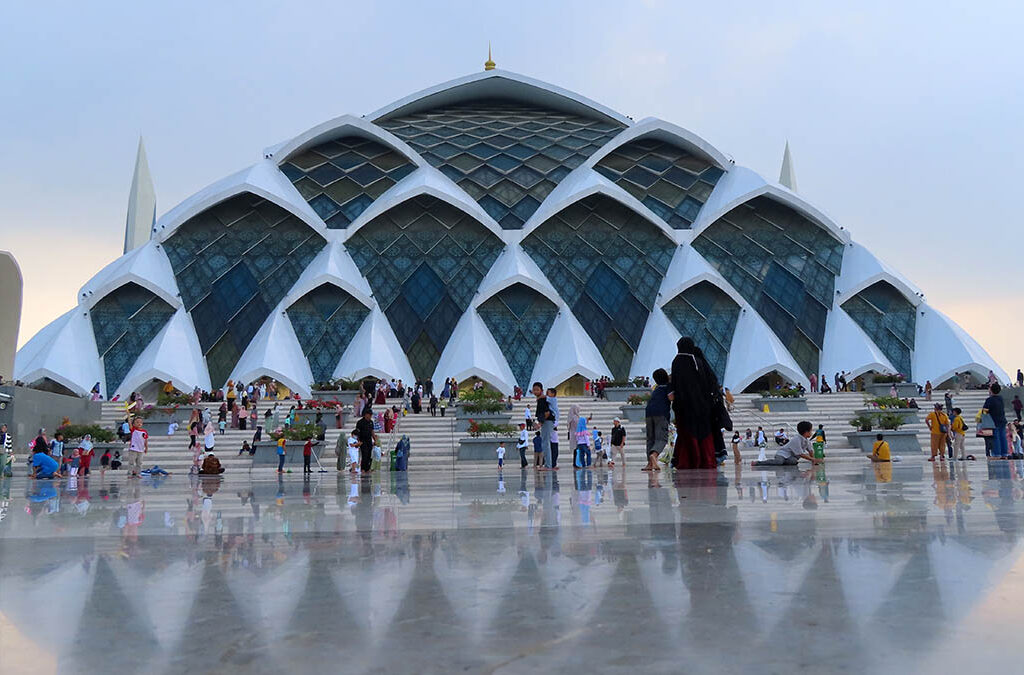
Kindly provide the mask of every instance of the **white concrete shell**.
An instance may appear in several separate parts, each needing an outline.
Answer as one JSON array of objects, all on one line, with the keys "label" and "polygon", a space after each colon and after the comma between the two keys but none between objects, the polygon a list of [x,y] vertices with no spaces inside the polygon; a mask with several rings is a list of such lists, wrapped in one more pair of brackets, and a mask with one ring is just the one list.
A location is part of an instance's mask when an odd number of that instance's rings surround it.
[{"label": "white concrete shell", "polygon": [[676,353],[676,344],[681,336],[678,331],[664,313],[660,306],[655,306],[649,316],[640,342],[630,370],[630,376],[650,376],[656,368],[670,369],[672,359]]},{"label": "white concrete shell", "polygon": [[991,368],[1001,383],[1010,382],[1008,375],[976,341],[944,314],[928,304],[923,302],[918,308],[913,367],[914,379],[920,383],[930,380],[936,386],[959,372],[970,371],[985,381]]},{"label": "white concrete shell", "polygon": [[265,149],[263,155],[267,159],[272,159],[279,165],[298,153],[331,140],[353,136],[375,141],[390,147],[405,156],[418,167],[428,166],[421,156],[406,143],[386,130],[360,117],[345,114],[313,127],[293,138]]},{"label": "white concrete shell", "polygon": [[854,378],[870,370],[880,373],[897,373],[896,369],[891,362],[845,311],[836,305],[830,313],[826,321],[825,335],[819,371],[829,377],[834,373],[847,371]]},{"label": "white concrete shell", "polygon": [[739,305],[743,307],[746,303],[742,296],[695,250],[688,246],[680,246],[674,255],[659,291],[656,303],[661,307],[673,299],[680,293],[693,286],[703,281],[708,281],[725,293]]},{"label": "white concrete shell", "polygon": [[632,141],[647,138],[654,139],[678,146],[696,155],[704,157],[718,167],[727,171],[733,166],[733,162],[716,148],[699,136],[688,130],[666,121],[653,117],[646,117],[621,132],[595,153],[581,166],[592,168],[613,150]]},{"label": "white concrete shell", "polygon": [[400,99],[367,115],[367,119],[377,122],[393,117],[409,115],[436,107],[453,105],[477,99],[508,99],[528,101],[536,105],[591,118],[602,118],[628,126],[632,125],[632,120],[599,103],[563,88],[532,78],[509,71],[495,69],[489,71],[479,72],[458,78],[427,88]]},{"label": "white concrete shell", "polygon": [[336,378],[358,379],[363,377],[394,378],[409,382],[415,381],[411,367],[386,317],[375,305],[370,314],[356,332],[341,359],[333,375]]},{"label": "white concrete shell", "polygon": [[375,304],[372,298],[372,292],[366,279],[362,276],[350,255],[339,242],[330,242],[320,252],[303,272],[283,300],[283,305],[288,308],[310,291],[326,283],[332,284],[349,293],[368,308],[372,308]]},{"label": "white concrete shell", "polygon": [[879,281],[886,281],[899,290],[910,303],[916,307],[924,301],[923,293],[900,273],[869,251],[862,245],[852,241],[845,247],[843,259],[842,272],[836,283],[836,305],[838,306],[861,291]]},{"label": "white concrete shell", "polygon": [[284,384],[304,398],[310,397],[313,378],[311,370],[288,318],[283,310],[283,306],[279,304],[265,322],[240,358],[232,373],[231,379],[244,382],[252,381],[264,376],[269,376]]},{"label": "white concrete shell", "polygon": [[206,363],[190,318],[182,306],[176,312],[145,349],[125,376],[117,390],[123,398],[152,380],[171,381],[180,391],[189,392],[196,387],[208,392],[211,388]]},{"label": "white concrete shell", "polygon": [[723,382],[723,386],[739,393],[760,377],[774,370],[793,383],[802,383],[805,387],[809,387],[809,382],[793,358],[763,320],[747,306],[743,306],[738,319]]},{"label": "white concrete shell", "polygon": [[78,306],[63,315],[36,335],[16,356],[15,367],[15,378],[30,384],[48,378],[83,396],[90,391],[96,382],[100,383],[102,392],[106,390],[104,374],[88,314],[84,307]]},{"label": "white concrete shell", "polygon": [[79,291],[79,297],[85,306],[90,309],[111,292],[128,283],[132,282],[150,291],[176,309],[181,306],[178,288],[171,266],[161,246],[155,241],[150,240],[120,257],[88,281]]},{"label": "white concrete shell", "polygon": [[508,245],[489,270],[472,301],[472,307],[477,307],[495,294],[519,282],[536,291],[554,303],[561,309],[565,307],[565,303],[537,265],[518,245]]},{"label": "white concrete shell", "polygon": [[554,321],[535,364],[531,380],[541,382],[546,386],[556,386],[576,374],[593,379],[611,373],[599,351],[578,321],[571,312],[560,311]]},{"label": "white concrete shell", "polygon": [[453,376],[459,381],[475,376],[489,383],[500,391],[511,394],[516,383],[515,378],[499,347],[475,309],[469,308],[460,318],[439,359],[433,375],[433,380],[437,382]]},{"label": "white concrete shell", "polygon": [[328,238],[332,236],[319,217],[301,196],[284,174],[280,172],[273,161],[264,159],[250,167],[229,176],[206,187],[188,198],[158,219],[154,236],[161,243],[167,240],[180,225],[211,207],[232,197],[248,192],[274,203],[290,212],[322,235]]}]

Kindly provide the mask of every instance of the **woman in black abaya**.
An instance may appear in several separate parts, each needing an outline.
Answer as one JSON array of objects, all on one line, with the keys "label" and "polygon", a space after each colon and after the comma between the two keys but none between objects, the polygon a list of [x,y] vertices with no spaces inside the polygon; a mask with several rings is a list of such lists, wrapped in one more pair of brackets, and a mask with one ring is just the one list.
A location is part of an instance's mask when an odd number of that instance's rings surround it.
[{"label": "woman in black abaya", "polygon": [[717,467],[716,450],[717,444],[725,445],[720,430],[721,393],[717,379],[700,349],[690,337],[682,337],[677,344],[678,352],[672,363],[670,381],[677,434],[672,465],[678,469],[713,469]]}]

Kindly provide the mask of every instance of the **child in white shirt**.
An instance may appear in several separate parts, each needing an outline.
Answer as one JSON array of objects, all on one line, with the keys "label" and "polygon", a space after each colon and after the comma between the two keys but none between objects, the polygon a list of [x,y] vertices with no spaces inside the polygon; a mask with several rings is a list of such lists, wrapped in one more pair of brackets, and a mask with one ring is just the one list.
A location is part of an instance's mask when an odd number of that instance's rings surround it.
[{"label": "child in white shirt", "polygon": [[347,453],[350,473],[360,473],[359,441],[358,440],[354,433],[350,433],[347,443]]},{"label": "child in white shirt", "polygon": [[500,470],[503,466],[503,462],[506,450],[505,446],[504,441],[501,441],[496,451],[498,459],[498,467]]}]

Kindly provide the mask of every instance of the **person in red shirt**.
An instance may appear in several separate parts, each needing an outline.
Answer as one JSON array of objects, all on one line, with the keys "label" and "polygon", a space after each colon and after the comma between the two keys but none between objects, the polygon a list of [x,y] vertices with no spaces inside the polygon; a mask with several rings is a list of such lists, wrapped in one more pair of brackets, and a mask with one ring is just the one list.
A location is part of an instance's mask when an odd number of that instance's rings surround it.
[{"label": "person in red shirt", "polygon": [[312,437],[307,437],[303,450],[303,469],[304,473],[311,473],[311,462],[313,442]]}]

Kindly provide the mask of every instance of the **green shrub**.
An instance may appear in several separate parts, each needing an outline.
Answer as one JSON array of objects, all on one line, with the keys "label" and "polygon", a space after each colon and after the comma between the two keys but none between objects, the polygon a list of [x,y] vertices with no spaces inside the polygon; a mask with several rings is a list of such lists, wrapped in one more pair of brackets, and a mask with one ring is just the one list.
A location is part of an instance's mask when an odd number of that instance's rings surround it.
[{"label": "green shrub", "polygon": [[883,408],[905,409],[909,407],[909,402],[901,398],[888,396],[879,396],[872,398],[866,399],[865,402],[868,405],[872,405]]},{"label": "green shrub", "polygon": [[314,423],[292,425],[289,429],[278,429],[271,432],[270,435],[275,441],[283,437],[288,441],[304,441],[310,438],[317,438],[319,431]]},{"label": "green shrub", "polygon": [[477,422],[471,419],[468,428],[468,432],[473,438],[484,437],[513,436],[518,433],[518,429],[510,424],[496,424],[485,422]]},{"label": "green shrub", "polygon": [[329,381],[316,382],[311,385],[311,390],[316,391],[337,391],[340,389],[340,385],[336,381],[328,380]]},{"label": "green shrub", "polygon": [[157,406],[189,405],[191,399],[188,395],[179,393],[172,393],[168,394],[160,391],[157,398]]},{"label": "green shrub", "polygon": [[804,396],[805,393],[796,388],[783,388],[776,390],[764,391],[760,392],[760,396],[767,398],[796,398]]},{"label": "green shrub", "polygon": [[56,431],[63,434],[65,441],[76,440],[81,440],[86,434],[91,435],[93,442],[105,443],[114,441],[117,438],[115,432],[95,424],[88,425],[74,424],[69,424],[59,427]]},{"label": "green shrub", "polygon": [[645,405],[649,402],[651,398],[651,394],[634,394],[630,395],[626,401],[627,405],[634,406],[638,406]]},{"label": "green shrub", "polygon": [[880,384],[891,384],[902,383],[905,379],[902,374],[876,374],[873,379],[873,383]]},{"label": "green shrub", "polygon": [[881,429],[894,431],[899,429],[904,423],[904,419],[901,415],[890,413],[878,415],[878,424]]},{"label": "green shrub", "polygon": [[861,414],[850,420],[849,424],[857,429],[858,431],[865,432],[871,431],[875,420],[875,416],[870,414]]}]

